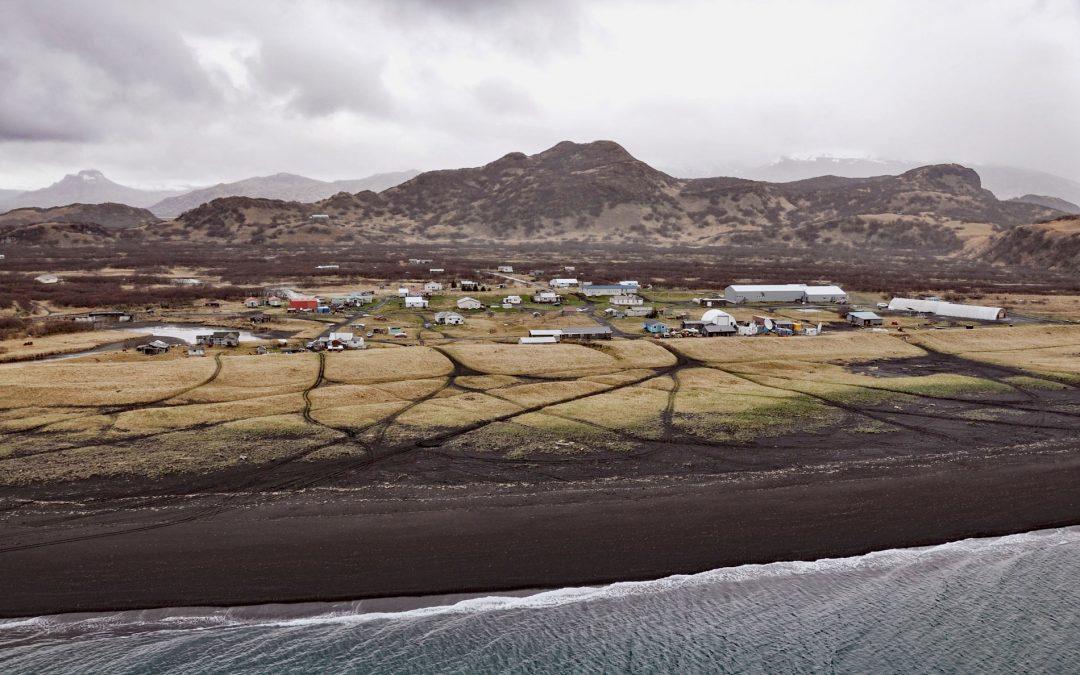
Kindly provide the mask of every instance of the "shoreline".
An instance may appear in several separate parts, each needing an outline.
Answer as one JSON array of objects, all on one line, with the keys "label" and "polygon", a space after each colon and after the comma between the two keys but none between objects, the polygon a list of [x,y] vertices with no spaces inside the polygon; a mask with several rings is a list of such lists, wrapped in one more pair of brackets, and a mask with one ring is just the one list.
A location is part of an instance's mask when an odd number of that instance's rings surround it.
[{"label": "shoreline", "polygon": [[[397,499],[358,499],[347,493],[306,492],[286,495],[165,528],[153,526],[162,518],[153,506],[107,515],[103,529],[124,523],[145,529],[118,535],[0,553],[0,618],[17,618],[86,612],[103,613],[172,607],[227,607],[315,602],[350,602],[468,594],[517,593],[653,579],[738,565],[855,556],[881,550],[935,545],[975,537],[997,536],[1080,524],[1080,458],[1063,447],[1064,452],[1018,452],[934,461],[922,456],[897,466],[853,467],[826,474],[755,478],[747,480],[595,486],[608,494],[569,494],[564,490],[482,496],[474,490],[433,503],[402,489]],[[176,508],[185,513],[206,506],[195,503]]]}]

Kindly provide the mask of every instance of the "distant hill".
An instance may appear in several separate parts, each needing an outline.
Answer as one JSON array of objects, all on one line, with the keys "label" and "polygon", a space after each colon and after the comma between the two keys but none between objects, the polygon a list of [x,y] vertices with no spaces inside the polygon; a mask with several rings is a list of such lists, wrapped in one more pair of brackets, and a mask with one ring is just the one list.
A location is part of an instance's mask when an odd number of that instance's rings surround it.
[{"label": "distant hill", "polygon": [[986,259],[996,262],[1014,264],[1037,265],[1043,267],[1080,271],[1080,216],[1072,215],[1045,222],[1016,227],[993,238],[983,253]]},{"label": "distant hill", "polygon": [[178,194],[179,191],[154,191],[137,189],[115,183],[96,170],[85,170],[77,173],[67,175],[59,181],[45,188],[23,192],[0,203],[0,208],[7,210],[25,207],[37,207],[46,208],[79,203],[84,204],[117,203],[144,208],[156,203],[166,197]]},{"label": "distant hill", "polygon": [[[789,182],[828,174],[846,177],[868,177],[890,174],[898,174],[919,166],[919,162],[852,158],[818,157],[807,159],[783,158],[770,164],[739,172],[744,177],[759,180],[778,182]],[[1009,199],[1029,194],[1048,195],[1063,199],[1073,203],[1080,203],[1080,182],[1045,172],[995,165],[971,165],[981,177],[983,187],[989,189],[1000,199]]]},{"label": "distant hill", "polygon": [[250,178],[230,183],[224,183],[166,198],[148,208],[158,216],[171,218],[215,199],[229,197],[245,197],[304,202],[315,202],[341,192],[353,193],[367,190],[378,192],[397,185],[415,176],[419,172],[409,171],[376,174],[366,178],[334,181],[323,181],[287,173],[280,173],[268,176]]},{"label": "distant hill", "polygon": [[24,193],[24,191],[20,190],[0,189],[0,210],[4,209],[4,203]]},{"label": "distant hill", "polygon": [[124,236],[144,237],[146,232],[135,228],[161,222],[148,210],[120,204],[107,203],[103,204],[73,204],[61,207],[43,208],[20,208],[0,214],[0,239],[26,244],[60,246],[88,246],[115,240],[121,231],[127,230]]},{"label": "distant hill", "polygon": [[[566,141],[537,154],[511,153],[482,167],[426,172],[383,192],[340,193],[314,203],[234,197],[215,200],[191,210],[154,232],[186,240],[215,239],[243,242],[439,241],[576,242],[667,244],[728,244],[845,245],[955,252],[1008,228],[1061,215],[1059,211],[1032,204],[1002,201],[983,187],[976,171],[957,165],[932,165],[890,175],[862,178],[827,176],[778,184],[731,177],[680,179],[658,171],[609,140],[580,144]],[[330,223],[310,223],[314,213],[330,215]]]},{"label": "distant hill", "polygon": [[1069,214],[1080,214],[1080,205],[1059,198],[1041,195],[1027,194],[1022,196],[1013,198],[1010,201],[1032,204],[1054,209]]},{"label": "distant hill", "polygon": [[98,225],[106,229],[125,229],[158,222],[160,220],[146,209],[132,207],[124,204],[106,203],[102,204],[71,204],[64,206],[48,208],[31,207],[16,209],[0,214],[0,228],[42,223],[78,223]]}]

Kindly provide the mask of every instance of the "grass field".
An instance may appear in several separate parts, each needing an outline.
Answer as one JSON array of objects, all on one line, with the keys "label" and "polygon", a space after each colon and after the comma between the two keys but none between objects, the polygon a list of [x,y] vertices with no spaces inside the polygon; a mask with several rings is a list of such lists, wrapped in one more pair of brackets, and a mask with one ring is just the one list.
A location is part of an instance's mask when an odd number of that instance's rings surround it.
[{"label": "grass field", "polygon": [[[535,453],[571,455],[627,451],[649,441],[738,444],[763,438],[843,427],[873,434],[895,430],[888,421],[857,413],[864,408],[933,405],[934,401],[1016,396],[1018,392],[1066,390],[1080,375],[1080,326],[1033,326],[921,332],[907,339],[883,333],[845,332],[814,338],[746,338],[612,341],[589,344],[529,345],[457,342],[434,347],[411,346],[339,353],[248,356],[221,351],[208,358],[32,362],[0,365],[0,482],[13,483],[131,474],[146,475],[213,470],[248,463],[365,455],[373,444],[408,446],[437,433],[451,451],[496,453],[510,459]],[[908,370],[903,364],[940,353],[963,357],[952,372]],[[998,378],[964,367],[972,361],[1009,366],[1029,373],[1008,373]],[[1008,419],[1008,410],[977,410],[964,413],[967,419]],[[882,373],[887,364],[898,364],[896,373]]]}]

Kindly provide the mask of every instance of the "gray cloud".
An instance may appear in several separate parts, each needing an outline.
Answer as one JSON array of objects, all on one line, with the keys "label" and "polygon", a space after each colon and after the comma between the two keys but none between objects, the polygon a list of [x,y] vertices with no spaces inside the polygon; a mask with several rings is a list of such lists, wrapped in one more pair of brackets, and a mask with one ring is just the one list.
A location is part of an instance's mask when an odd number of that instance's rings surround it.
[{"label": "gray cloud", "polygon": [[514,150],[536,152],[561,140],[614,139],[651,164],[702,173],[723,172],[783,155],[835,154],[1018,165],[1080,178],[1080,4],[1074,0],[933,2],[929,0],[833,1],[815,3],[678,0],[668,3],[627,0],[550,1],[418,0],[348,2],[337,0],[138,3],[119,0],[8,0],[0,5],[0,187],[36,187],[85,166],[97,166],[118,180],[144,185],[199,184],[285,170],[334,179],[408,167],[433,168],[480,164]]}]

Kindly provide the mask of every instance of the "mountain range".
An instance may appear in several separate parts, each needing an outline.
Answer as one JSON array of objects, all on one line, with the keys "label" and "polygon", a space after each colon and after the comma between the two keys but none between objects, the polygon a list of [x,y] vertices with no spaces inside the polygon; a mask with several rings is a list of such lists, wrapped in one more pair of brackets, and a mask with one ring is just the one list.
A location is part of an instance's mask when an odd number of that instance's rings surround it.
[{"label": "mountain range", "polygon": [[232,196],[243,196],[312,202],[328,197],[339,192],[380,191],[398,184],[416,175],[418,171],[407,171],[379,174],[359,179],[333,181],[323,181],[286,173],[250,178],[239,181],[186,191],[179,190],[159,191],[138,189],[115,183],[96,170],[90,169],[67,175],[59,181],[45,188],[30,191],[0,190],[0,210],[24,208],[47,208],[77,204],[118,203],[140,208],[148,208],[157,216],[170,218],[213,199]]},{"label": "mountain range", "polygon": [[[533,156],[514,152],[481,167],[426,172],[383,192],[342,193],[311,204],[241,197],[217,199],[184,213],[173,222],[155,228],[164,235],[185,239],[223,239],[254,242],[419,241],[579,242],[708,245],[724,244],[843,245],[889,247],[949,253],[985,243],[992,235],[1014,226],[1063,215],[1061,211],[1036,204],[1000,200],[982,186],[978,173],[960,165],[930,165],[891,175],[862,178],[823,176],[783,184],[729,177],[680,179],[658,171],[609,140],[580,144],[566,141]],[[310,221],[315,213],[329,216],[329,223]]]},{"label": "mountain range", "polygon": [[[123,214],[123,235],[84,205],[67,214],[26,214],[6,228],[5,237],[16,240],[31,231],[40,243],[82,242],[92,236],[192,243],[339,245],[351,243],[463,242],[486,243],[596,243],[618,245],[745,245],[764,251],[777,246],[811,251],[823,246],[855,251],[903,250],[936,255],[1003,255],[999,245],[1010,232],[1064,216],[1065,203],[1036,197],[1002,200],[985,187],[974,169],[954,164],[925,165],[896,174],[854,178],[826,175],[782,183],[731,177],[680,179],[655,169],[610,140],[581,143],[565,141],[531,156],[516,151],[480,167],[424,172],[385,190],[341,191],[313,202],[244,196],[212,198],[170,220],[158,221],[150,211]],[[1034,229],[1031,241],[1061,242],[1058,231],[1044,232]],[[47,221],[39,233],[27,219]],[[300,183],[285,175],[280,180],[294,186]],[[74,220],[94,230],[73,228]]]},{"label": "mountain range", "polygon": [[[926,163],[886,159],[871,159],[832,157],[818,157],[803,159],[786,157],[769,164],[736,172],[740,176],[757,180],[777,182],[789,182],[824,175],[834,175],[846,177],[868,177],[886,174],[899,174]],[[1080,182],[1045,172],[1006,166],[973,164],[969,166],[980,175],[984,187],[990,190],[1000,199],[1010,199],[1028,195],[1045,196],[1063,199],[1074,204],[1080,204]]]}]

